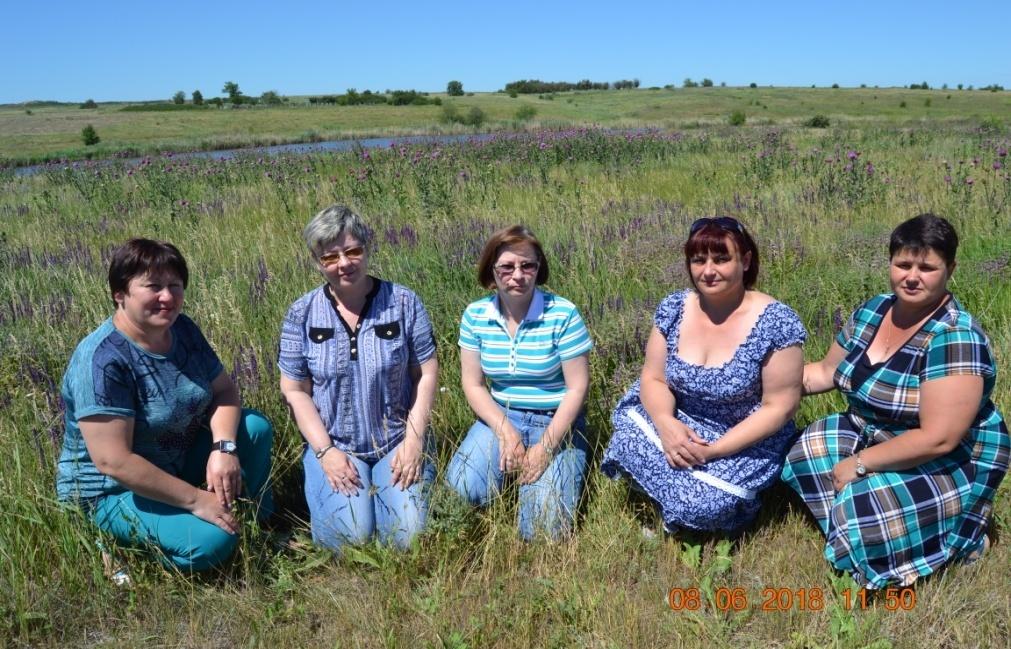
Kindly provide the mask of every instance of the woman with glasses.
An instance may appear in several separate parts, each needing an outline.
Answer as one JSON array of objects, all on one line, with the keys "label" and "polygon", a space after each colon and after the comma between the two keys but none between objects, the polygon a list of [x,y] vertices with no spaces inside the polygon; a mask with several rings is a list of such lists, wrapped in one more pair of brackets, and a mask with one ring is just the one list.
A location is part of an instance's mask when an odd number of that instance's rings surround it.
[{"label": "woman with glasses", "polygon": [[759,272],[759,254],[754,240],[740,222],[730,217],[702,218],[693,223],[684,247],[685,262],[692,287],[666,296],[656,310],[641,375],[620,401],[613,414],[614,431],[600,469],[611,478],[626,476],[658,505],[667,532],[681,527],[709,531],[734,531],[752,522],[760,506],[759,493],[778,478],[785,452],[795,433],[792,417],[799,402],[803,360],[801,346],[807,335],[795,311],[754,288]]},{"label": "woman with glasses", "polygon": [[462,386],[468,402],[478,417],[453,457],[447,472],[447,482],[472,505],[487,505],[500,491],[507,475],[514,475],[519,485],[519,530],[522,538],[529,541],[540,535],[554,540],[570,532],[581,493],[588,453],[583,412],[589,381],[588,353],[593,346],[580,314],[572,302],[538,287],[548,281],[549,269],[541,244],[527,227],[516,225],[495,232],[485,245],[478,264],[478,283],[495,292],[468,305],[462,316],[459,338]]},{"label": "woman with glasses", "polygon": [[296,300],[283,321],[279,353],[280,387],[306,443],[303,455],[306,494],[314,542],[336,550],[346,543],[361,544],[376,534],[381,541],[405,548],[424,526],[428,508],[428,488],[435,476],[426,437],[437,381],[436,347],[429,318],[418,296],[404,287],[369,275],[368,268],[371,232],[359,216],[344,205],[333,205],[319,212],[307,225],[302,234],[325,282]]},{"label": "woman with glasses", "polygon": [[991,399],[996,377],[996,367],[988,338],[978,323],[948,291],[948,284],[956,265],[957,233],[947,219],[924,213],[902,223],[892,232],[889,247],[891,292],[871,298],[853,313],[822,360],[804,366],[803,383],[806,395],[837,389],[845,396],[849,409],[811,423],[789,452],[782,477],[802,497],[828,540],[823,553],[835,568],[849,572],[860,585],[873,590],[891,584],[906,586],[952,561],[976,559],[988,547],[987,527],[997,489],[1009,466],[1009,438],[1007,424]]}]

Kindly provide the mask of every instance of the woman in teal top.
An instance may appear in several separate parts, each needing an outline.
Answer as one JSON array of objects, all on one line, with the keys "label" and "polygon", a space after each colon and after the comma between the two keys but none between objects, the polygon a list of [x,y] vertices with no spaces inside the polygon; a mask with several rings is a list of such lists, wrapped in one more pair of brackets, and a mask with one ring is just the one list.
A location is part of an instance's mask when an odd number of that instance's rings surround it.
[{"label": "woman in teal top", "polygon": [[871,590],[893,584],[906,586],[950,562],[978,557],[988,545],[986,532],[996,490],[1009,468],[1009,437],[1005,421],[990,398],[997,374],[987,335],[948,291],[959,238],[949,222],[930,213],[903,222],[893,231],[889,245],[891,293],[873,297],[856,310],[839,333],[825,358],[804,366],[804,393],[813,394],[836,388],[847,398],[848,411],[827,416],[809,425],[789,453],[782,477],[804,500],[827,538],[824,554],[834,567],[851,573],[856,581]]},{"label": "woman in teal top", "polygon": [[114,251],[109,270],[109,286],[116,312],[78,345],[63,379],[62,396],[66,405],[64,441],[57,472],[57,489],[60,500],[80,504],[98,526],[123,543],[156,548],[167,563],[185,570],[203,570],[224,562],[236,545],[238,524],[233,508],[243,491],[255,497],[261,518],[270,513],[269,475],[272,432],[269,422],[256,411],[241,410],[238,391],[197,326],[181,312],[189,273],[184,258],[173,244],[134,238]]},{"label": "woman in teal top", "polygon": [[517,225],[495,232],[485,245],[478,266],[478,281],[487,288],[495,288],[495,293],[467,306],[460,324],[461,382],[469,404],[478,417],[451,461],[446,477],[450,485],[472,504],[485,505],[500,491],[506,474],[516,473],[519,483],[519,527],[522,538],[530,540],[540,533],[554,539],[570,530],[582,488],[588,453],[582,412],[589,384],[588,354],[593,345],[577,308],[567,300],[537,287],[548,280],[548,264],[539,242],[526,227]]}]

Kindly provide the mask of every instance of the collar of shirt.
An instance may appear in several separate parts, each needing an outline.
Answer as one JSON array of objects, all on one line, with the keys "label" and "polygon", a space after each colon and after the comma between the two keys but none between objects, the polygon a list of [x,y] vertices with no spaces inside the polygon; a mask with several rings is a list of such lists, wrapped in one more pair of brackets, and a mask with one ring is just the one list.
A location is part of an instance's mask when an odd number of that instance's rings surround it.
[{"label": "collar of shirt", "polygon": [[[544,311],[545,301],[543,292],[540,289],[534,288],[532,299],[529,307],[527,313],[520,324],[537,320],[541,318]],[[505,328],[505,320],[499,308],[499,298],[496,293],[486,304],[484,310],[484,317],[499,322]]]}]

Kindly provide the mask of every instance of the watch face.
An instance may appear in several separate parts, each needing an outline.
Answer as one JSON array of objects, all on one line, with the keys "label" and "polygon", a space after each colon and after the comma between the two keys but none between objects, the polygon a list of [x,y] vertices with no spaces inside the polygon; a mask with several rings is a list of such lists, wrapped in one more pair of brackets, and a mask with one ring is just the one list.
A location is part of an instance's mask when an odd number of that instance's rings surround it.
[{"label": "watch face", "polygon": [[866,468],[862,465],[857,465],[855,472],[858,477],[863,477],[867,474]]},{"label": "watch face", "polygon": [[216,443],[215,448],[220,451],[225,453],[234,454],[237,449],[237,445],[233,442],[229,440],[223,440]]}]

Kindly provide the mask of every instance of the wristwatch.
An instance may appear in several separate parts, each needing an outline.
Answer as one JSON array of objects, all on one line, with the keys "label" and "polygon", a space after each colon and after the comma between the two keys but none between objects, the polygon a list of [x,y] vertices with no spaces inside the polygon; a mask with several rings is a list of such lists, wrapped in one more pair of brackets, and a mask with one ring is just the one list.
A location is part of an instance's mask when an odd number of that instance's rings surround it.
[{"label": "wristwatch", "polygon": [[211,451],[218,451],[226,454],[233,455],[237,455],[237,446],[235,442],[230,440],[220,440],[211,444]]},{"label": "wristwatch", "polygon": [[856,464],[855,473],[858,478],[862,478],[866,476],[868,472],[867,469],[863,463],[859,451],[856,456]]}]

